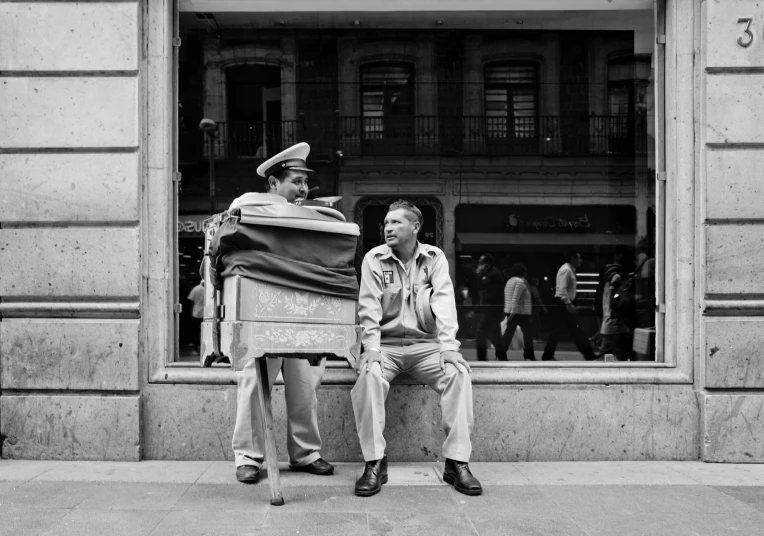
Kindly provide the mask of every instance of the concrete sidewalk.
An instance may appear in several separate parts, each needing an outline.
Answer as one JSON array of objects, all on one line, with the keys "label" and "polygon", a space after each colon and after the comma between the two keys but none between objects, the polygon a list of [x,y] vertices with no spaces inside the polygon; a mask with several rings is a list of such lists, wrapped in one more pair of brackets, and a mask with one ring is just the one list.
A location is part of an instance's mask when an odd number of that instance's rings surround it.
[{"label": "concrete sidewalk", "polygon": [[691,535],[764,534],[764,465],[726,465],[691,462],[605,462],[471,463],[472,470],[485,486],[482,497],[466,497],[441,481],[442,464],[390,464],[390,480],[375,497],[361,498],[353,495],[353,484],[363,464],[337,464],[335,476],[323,477],[291,472],[284,465],[281,473],[286,504],[280,507],[270,506],[267,480],[249,486],[235,482],[233,462],[73,462],[0,460],[0,535],[216,535],[364,535],[368,534],[475,535]]}]

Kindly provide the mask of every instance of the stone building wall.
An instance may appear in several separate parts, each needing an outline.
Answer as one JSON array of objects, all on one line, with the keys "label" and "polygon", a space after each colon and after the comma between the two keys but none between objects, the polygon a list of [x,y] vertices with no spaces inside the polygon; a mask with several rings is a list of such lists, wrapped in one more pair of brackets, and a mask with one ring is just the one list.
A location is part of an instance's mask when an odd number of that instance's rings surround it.
[{"label": "stone building wall", "polygon": [[[173,351],[172,178],[171,4],[157,2],[0,2],[0,309],[0,429],[4,458],[106,459],[229,459],[235,400],[233,373],[170,366]],[[665,328],[668,362],[661,368],[640,367],[514,368],[475,371],[475,460],[606,460],[681,459],[763,462],[764,358],[761,353],[763,294],[760,256],[764,247],[761,170],[764,166],[764,37],[764,16],[755,1],[668,0],[667,85],[667,145],[666,302]],[[399,461],[437,458],[441,446],[438,398],[426,388],[403,381],[393,385],[388,403],[390,456]],[[325,440],[324,457],[336,461],[360,459],[349,395],[355,372],[331,368],[320,394],[320,425]],[[399,187],[393,180],[372,177],[342,186],[348,198],[381,194]],[[407,194],[442,195],[448,183],[440,178],[407,179]],[[278,438],[285,434],[283,388],[276,386],[274,403]],[[737,18],[753,16],[753,44],[744,48],[736,44],[742,28]],[[485,197],[513,194],[477,179],[468,186]],[[437,63],[426,36],[418,45],[435,71]],[[445,228],[453,233],[453,206],[447,206]],[[471,39],[467,50],[478,54],[482,43]]]},{"label": "stone building wall", "polygon": [[4,457],[71,459],[138,460],[141,456],[139,367],[141,279],[141,103],[145,97],[141,74],[141,9],[138,2],[0,2],[0,264],[4,267],[0,282],[3,318],[0,324],[0,368],[1,372],[0,421]]},{"label": "stone building wall", "polygon": [[[705,2],[706,12],[702,27],[702,67],[699,99],[702,110],[698,134],[699,198],[702,205],[702,248],[705,274],[700,281],[703,309],[698,365],[704,391],[702,459],[719,462],[764,462],[764,421],[761,417],[764,400],[761,390],[764,386],[764,323],[761,318],[764,311],[764,272],[761,261],[764,249],[764,131],[761,127],[764,116],[764,12],[759,1],[726,0],[722,2]],[[739,18],[751,18],[750,35],[745,34],[746,22],[738,23]]]}]

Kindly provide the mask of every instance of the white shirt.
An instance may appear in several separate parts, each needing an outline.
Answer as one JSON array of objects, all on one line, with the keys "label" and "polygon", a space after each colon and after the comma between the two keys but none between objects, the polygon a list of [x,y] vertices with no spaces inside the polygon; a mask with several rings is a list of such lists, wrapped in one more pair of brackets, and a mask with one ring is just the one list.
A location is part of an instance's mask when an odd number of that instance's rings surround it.
[{"label": "white shirt", "polygon": [[555,297],[559,297],[567,304],[572,303],[576,297],[576,289],[577,281],[575,269],[570,263],[566,263],[561,266],[557,274],[556,279]]}]

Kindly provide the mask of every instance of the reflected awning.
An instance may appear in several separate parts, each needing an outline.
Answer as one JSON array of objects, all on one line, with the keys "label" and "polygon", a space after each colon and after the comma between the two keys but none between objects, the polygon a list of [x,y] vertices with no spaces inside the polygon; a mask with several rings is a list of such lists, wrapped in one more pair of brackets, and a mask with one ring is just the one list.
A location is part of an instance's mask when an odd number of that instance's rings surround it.
[{"label": "reflected awning", "polygon": [[500,246],[496,249],[515,246],[558,246],[562,247],[577,246],[594,246],[637,245],[637,236],[633,234],[574,234],[552,233],[541,234],[535,233],[457,233],[457,242],[463,246]]}]

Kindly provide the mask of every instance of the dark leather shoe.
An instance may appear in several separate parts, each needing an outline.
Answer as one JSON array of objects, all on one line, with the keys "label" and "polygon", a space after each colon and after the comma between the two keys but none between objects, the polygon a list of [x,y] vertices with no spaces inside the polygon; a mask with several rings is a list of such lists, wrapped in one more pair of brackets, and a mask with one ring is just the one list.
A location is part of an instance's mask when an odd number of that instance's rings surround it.
[{"label": "dark leather shoe", "polygon": [[355,487],[355,494],[361,496],[371,496],[377,494],[381,489],[382,484],[386,484],[388,480],[387,467],[387,458],[385,455],[382,459],[373,461],[366,462],[363,475],[357,481]]},{"label": "dark leather shoe", "polygon": [[331,475],[334,471],[334,466],[330,464],[321,458],[320,458],[309,464],[297,466],[293,465],[289,466],[292,471],[305,472],[317,475]]},{"label": "dark leather shoe", "polygon": [[454,486],[457,491],[467,495],[480,495],[482,492],[482,487],[478,480],[472,475],[467,462],[460,462],[446,458],[444,476],[444,481]]},{"label": "dark leather shoe", "polygon": [[249,483],[253,484],[258,482],[260,477],[260,470],[257,466],[247,465],[242,466],[238,466],[236,469],[236,477],[239,482],[244,483]]}]

